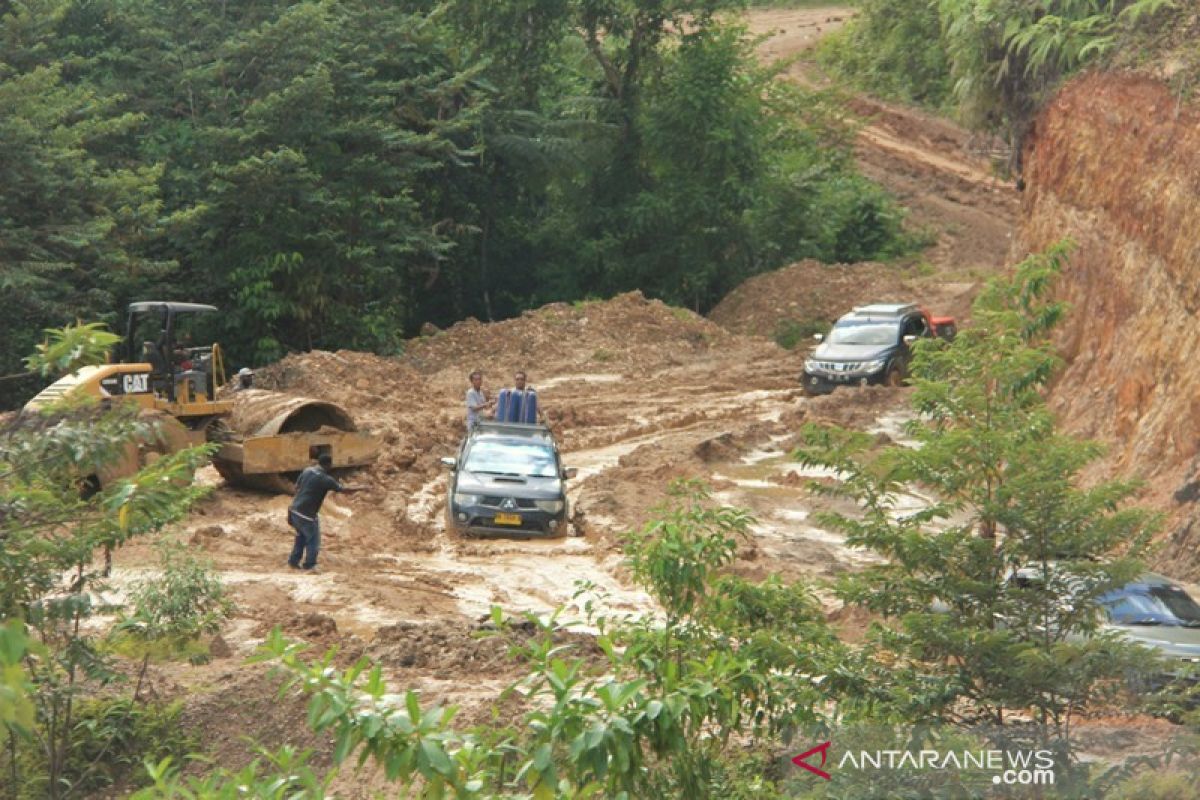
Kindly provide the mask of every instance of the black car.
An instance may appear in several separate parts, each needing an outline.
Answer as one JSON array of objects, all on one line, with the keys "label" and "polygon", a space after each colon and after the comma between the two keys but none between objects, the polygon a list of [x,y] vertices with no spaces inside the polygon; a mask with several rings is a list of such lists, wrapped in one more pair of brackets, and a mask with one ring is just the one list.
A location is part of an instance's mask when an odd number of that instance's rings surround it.
[{"label": "black car", "polygon": [[543,425],[481,421],[463,440],[458,457],[441,459],[452,471],[446,507],[447,529],[474,535],[555,536],[566,534],[568,510],[564,481],[575,473],[563,467],[558,449],[550,430]]},{"label": "black car", "polygon": [[900,385],[907,374],[907,365],[911,356],[910,345],[916,338],[935,335],[934,324],[925,312],[916,304],[876,304],[860,307],[838,319],[827,336],[816,335],[820,344],[804,364],[804,371],[800,379],[806,394],[817,395],[830,393],[839,386],[858,385]]}]

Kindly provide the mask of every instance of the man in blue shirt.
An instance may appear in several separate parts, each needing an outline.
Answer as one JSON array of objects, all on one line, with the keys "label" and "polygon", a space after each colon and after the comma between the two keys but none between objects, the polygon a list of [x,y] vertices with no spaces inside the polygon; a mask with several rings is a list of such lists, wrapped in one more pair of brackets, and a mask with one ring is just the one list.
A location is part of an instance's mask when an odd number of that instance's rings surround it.
[{"label": "man in blue shirt", "polygon": [[[306,468],[297,479],[295,495],[288,512],[288,523],[296,532],[294,544],[288,563],[293,569],[315,570],[320,543],[320,531],[318,514],[326,495],[330,491],[351,493],[361,491],[363,487],[346,487],[329,474],[332,464],[332,457],[327,453],[321,453],[318,457],[318,465]],[[305,556],[302,564],[301,557]]]}]

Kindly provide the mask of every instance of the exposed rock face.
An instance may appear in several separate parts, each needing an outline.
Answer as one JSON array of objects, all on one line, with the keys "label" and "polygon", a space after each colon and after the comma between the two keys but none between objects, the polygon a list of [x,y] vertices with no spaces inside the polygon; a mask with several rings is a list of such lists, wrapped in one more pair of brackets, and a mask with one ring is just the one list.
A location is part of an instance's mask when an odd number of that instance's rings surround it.
[{"label": "exposed rock face", "polygon": [[1147,481],[1146,500],[1170,514],[1169,542],[1159,560],[1165,570],[1180,577],[1200,575],[1200,492],[1186,490],[1197,477],[1200,444],[1200,183],[1200,113],[1195,104],[1183,103],[1162,83],[1147,77],[1096,73],[1070,83],[1042,113],[1026,152],[1026,195],[1020,247],[1031,252],[1069,235],[1077,245],[1059,291],[1073,308],[1060,336],[1068,366],[1052,394],[1053,403],[1068,431],[1104,442],[1111,448],[1102,470],[1106,476],[1138,477]]}]

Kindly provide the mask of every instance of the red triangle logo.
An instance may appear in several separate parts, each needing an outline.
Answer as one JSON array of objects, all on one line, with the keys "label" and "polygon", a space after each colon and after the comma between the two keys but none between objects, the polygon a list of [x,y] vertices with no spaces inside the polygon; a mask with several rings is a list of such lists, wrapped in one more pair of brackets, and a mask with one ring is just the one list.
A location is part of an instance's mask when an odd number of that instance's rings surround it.
[{"label": "red triangle logo", "polygon": [[827,758],[827,752],[831,745],[831,741],[827,741],[810,749],[803,753],[796,756],[791,759],[792,763],[809,771],[821,777],[826,780],[831,780],[831,775],[823,770],[808,763],[805,759],[820,751],[821,759],[821,767],[825,765]]}]

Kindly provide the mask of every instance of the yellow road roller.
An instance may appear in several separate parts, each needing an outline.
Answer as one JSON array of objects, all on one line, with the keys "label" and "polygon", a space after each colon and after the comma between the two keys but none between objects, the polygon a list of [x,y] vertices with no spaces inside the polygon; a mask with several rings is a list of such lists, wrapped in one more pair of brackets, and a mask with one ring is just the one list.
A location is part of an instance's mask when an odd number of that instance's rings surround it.
[{"label": "yellow road roller", "polygon": [[119,363],[85,367],[62,378],[44,389],[24,407],[34,411],[67,396],[86,395],[105,402],[136,402],[144,416],[158,424],[156,441],[132,443],[124,457],[92,478],[100,487],[110,480],[134,473],[141,464],[158,456],[206,441],[219,444],[213,464],[229,483],[270,491],[291,491],[293,475],[312,463],[321,452],[330,454],[335,468],[366,465],[378,457],[381,442],[371,434],[359,431],[350,414],[334,403],[262,390],[222,391],[227,381],[220,345],[192,346],[193,321],[217,310],[213,305],[177,302],[143,301],[130,304]]}]

